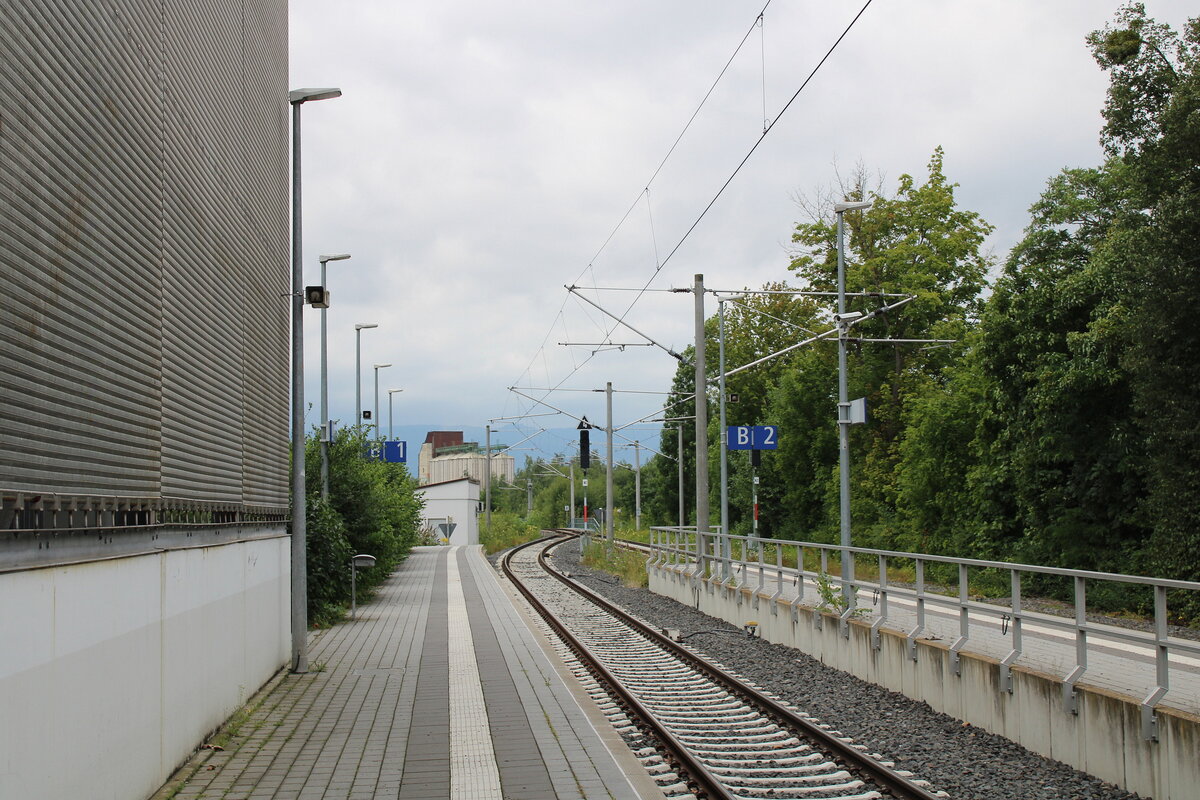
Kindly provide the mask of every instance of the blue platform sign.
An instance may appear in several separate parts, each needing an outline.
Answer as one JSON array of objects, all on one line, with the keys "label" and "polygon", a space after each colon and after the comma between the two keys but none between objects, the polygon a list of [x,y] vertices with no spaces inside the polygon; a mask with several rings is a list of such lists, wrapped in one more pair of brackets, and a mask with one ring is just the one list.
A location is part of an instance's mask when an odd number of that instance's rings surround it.
[{"label": "blue platform sign", "polygon": [[388,463],[406,463],[406,441],[385,441],[383,444],[383,460]]},{"label": "blue platform sign", "polygon": [[727,433],[727,447],[731,450],[773,450],[778,448],[778,426],[728,426]]}]

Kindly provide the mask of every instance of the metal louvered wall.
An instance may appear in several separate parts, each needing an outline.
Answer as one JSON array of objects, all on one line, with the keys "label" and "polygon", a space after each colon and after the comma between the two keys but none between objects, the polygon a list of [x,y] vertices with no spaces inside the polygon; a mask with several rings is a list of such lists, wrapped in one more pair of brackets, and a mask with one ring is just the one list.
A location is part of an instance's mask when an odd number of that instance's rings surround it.
[{"label": "metal louvered wall", "polygon": [[0,0],[0,380],[0,491],[9,509],[23,495],[87,498],[140,498],[160,508],[184,508],[189,504],[264,512],[285,508],[288,500],[288,253],[287,0],[123,0],[117,1]]}]

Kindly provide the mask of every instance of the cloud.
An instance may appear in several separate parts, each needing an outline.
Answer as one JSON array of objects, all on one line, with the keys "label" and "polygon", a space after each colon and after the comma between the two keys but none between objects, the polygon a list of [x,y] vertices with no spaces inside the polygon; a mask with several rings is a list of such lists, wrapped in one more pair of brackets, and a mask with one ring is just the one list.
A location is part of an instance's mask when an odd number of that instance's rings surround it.
[{"label": "cloud", "polygon": [[[1106,79],[1090,58],[1082,37],[1108,20],[1115,8],[1089,0],[982,4],[942,1],[873,4],[694,231],[656,276],[656,271],[762,132],[763,122],[777,113],[857,11],[857,4],[772,3],[762,29],[751,28],[762,2],[565,4],[540,2],[407,4],[370,0],[338,5],[296,0],[291,3],[292,85],[338,85],[344,97],[304,107],[304,242],[309,282],[316,282],[318,253],[351,251],[353,259],[330,265],[330,391],[334,417],[350,420],[354,401],[354,322],[378,322],[381,328],[363,332],[363,363],[393,362],[380,380],[398,389],[405,421],[449,426],[475,424],[528,407],[506,390],[512,384],[602,388],[606,381],[634,389],[667,389],[677,362],[655,347],[597,353],[558,341],[596,341],[610,322],[563,290],[563,284],[664,288],[689,285],[697,272],[712,286],[739,288],[787,278],[785,244],[800,213],[791,197],[835,182],[835,171],[861,163],[884,174],[888,190],[902,172],[921,175],[935,145],[945,146],[948,177],[960,183],[958,201],[998,226],[991,243],[1000,256],[1019,238],[1028,207],[1057,169],[1098,162],[1097,140]],[[627,320],[646,333],[680,350],[692,336],[691,298],[657,292],[639,298]],[[747,43],[664,168],[642,191],[734,47],[749,29]],[[557,394],[550,402],[602,419],[602,394]],[[308,398],[317,398],[317,315],[308,312]],[[651,396],[625,395],[615,414],[628,420],[654,410]],[[1176,1],[1149,3],[1149,13],[1178,26],[1190,9]],[[635,295],[609,292],[590,296],[620,315]],[[601,246],[630,207],[629,217],[602,250]],[[637,342],[636,333],[620,331],[613,340]],[[363,396],[373,391],[368,365]]]}]

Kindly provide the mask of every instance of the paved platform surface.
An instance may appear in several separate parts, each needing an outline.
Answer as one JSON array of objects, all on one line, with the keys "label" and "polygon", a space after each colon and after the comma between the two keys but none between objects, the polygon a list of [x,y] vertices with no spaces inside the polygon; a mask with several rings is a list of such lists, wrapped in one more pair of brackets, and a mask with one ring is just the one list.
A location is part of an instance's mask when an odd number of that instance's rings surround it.
[{"label": "paved platform surface", "polygon": [[308,675],[281,674],[251,701],[224,751],[202,750],[156,797],[255,800],[396,798],[400,800],[575,800],[661,800],[662,794],[587,696],[571,681],[539,632],[532,630],[510,587],[504,584],[477,547],[417,547],[371,603],[359,608],[356,620],[310,635]]}]

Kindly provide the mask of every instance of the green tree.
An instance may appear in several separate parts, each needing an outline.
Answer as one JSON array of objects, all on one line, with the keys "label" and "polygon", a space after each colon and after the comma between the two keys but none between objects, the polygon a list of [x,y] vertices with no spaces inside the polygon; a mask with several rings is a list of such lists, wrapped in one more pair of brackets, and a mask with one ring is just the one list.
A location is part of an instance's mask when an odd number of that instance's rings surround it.
[{"label": "green tree", "polygon": [[[901,175],[895,197],[868,191],[861,177],[846,193],[851,200],[871,199],[871,209],[846,213],[846,291],[869,294],[848,299],[847,309],[873,313],[898,300],[894,295],[913,295],[913,301],[856,326],[848,377],[851,396],[866,396],[871,424],[851,431],[853,516],[857,542],[890,547],[912,533],[903,529],[899,508],[901,447],[908,423],[906,405],[926,392],[938,390],[960,348],[924,348],[919,345],[879,343],[869,339],[963,339],[977,318],[990,260],[980,249],[991,228],[977,213],[958,208],[953,185],[945,176],[943,151],[939,146],[928,163],[928,178],[920,184],[910,175]],[[833,343],[814,345],[820,349],[801,363],[812,375],[790,377],[781,384],[775,403],[775,416],[808,427],[785,430],[786,442],[795,436],[795,445],[808,450],[809,461],[802,468],[794,452],[781,453],[779,459],[799,481],[820,481],[820,485],[793,489],[792,504],[807,529],[831,531],[837,522],[837,458],[828,443],[836,440],[836,383],[831,374]],[[837,284],[836,221],[828,211],[813,221],[798,224],[792,240],[798,248],[790,266],[813,291],[834,292]],[[809,403],[806,409],[796,409],[796,403]]]},{"label": "green tree", "polygon": [[1108,169],[1121,182],[1128,204],[1116,219],[1096,259],[1128,279],[1126,324],[1128,347],[1123,361],[1129,372],[1133,406],[1139,418],[1146,450],[1144,517],[1152,532],[1141,563],[1161,575],[1200,579],[1200,425],[1200,400],[1194,388],[1200,369],[1200,323],[1193,310],[1200,248],[1200,29],[1200,17],[1189,20],[1179,34],[1147,17],[1142,3],[1129,3],[1118,12],[1115,23],[1088,37],[1096,60],[1110,75],[1102,141],[1110,157]]}]

